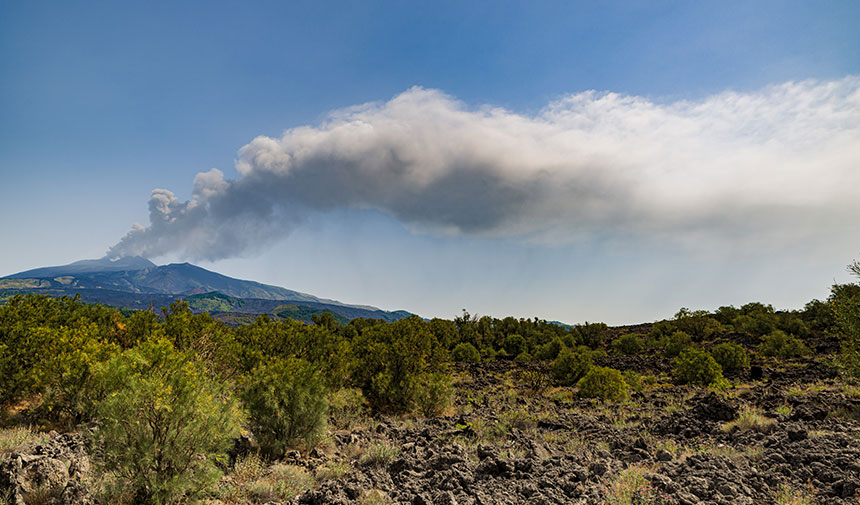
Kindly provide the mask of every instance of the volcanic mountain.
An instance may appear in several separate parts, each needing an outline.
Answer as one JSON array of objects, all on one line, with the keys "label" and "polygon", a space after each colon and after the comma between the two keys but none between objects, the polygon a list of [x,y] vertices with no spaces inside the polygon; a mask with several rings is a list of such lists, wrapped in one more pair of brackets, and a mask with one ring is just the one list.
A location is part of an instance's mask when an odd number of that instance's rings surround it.
[{"label": "volcanic mountain", "polygon": [[331,312],[340,320],[345,321],[358,317],[369,317],[394,321],[410,314],[404,311],[387,312],[372,306],[347,304],[276,286],[229,277],[188,263],[167,264],[159,266],[142,257],[126,257],[114,260],[105,258],[79,261],[67,265],[38,268],[17,273],[0,278],[0,301],[20,292],[34,292],[60,296],[73,296],[78,293],[83,300],[133,309],[145,309],[155,306],[169,305],[174,299],[185,299],[196,311],[253,315],[267,313],[309,321],[313,313]]}]

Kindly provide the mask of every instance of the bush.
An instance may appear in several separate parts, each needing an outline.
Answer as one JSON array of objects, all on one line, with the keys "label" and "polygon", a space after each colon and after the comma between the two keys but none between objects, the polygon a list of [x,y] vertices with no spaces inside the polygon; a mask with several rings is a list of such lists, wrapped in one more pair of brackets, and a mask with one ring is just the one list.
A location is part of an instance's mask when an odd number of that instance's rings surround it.
[{"label": "bush", "polygon": [[553,362],[551,368],[551,373],[556,382],[562,385],[573,385],[580,379],[587,374],[593,365],[591,354],[587,351],[583,352],[577,352],[566,348],[560,352],[558,356]]},{"label": "bush", "polygon": [[721,324],[717,320],[710,316],[709,312],[703,310],[691,311],[686,308],[681,308],[675,316],[674,325],[675,329],[686,333],[690,335],[697,341],[704,339],[721,330]]},{"label": "bush", "polygon": [[612,343],[612,349],[615,354],[630,355],[639,353],[644,347],[643,339],[638,334],[625,334],[615,339]]},{"label": "bush", "polygon": [[712,356],[708,352],[691,348],[688,348],[683,350],[675,361],[674,376],[683,384],[694,384],[704,386],[708,386],[723,380],[722,369]]},{"label": "bush", "polygon": [[470,343],[459,343],[454,348],[451,354],[452,360],[456,362],[479,362],[481,358],[479,351]]},{"label": "bush", "polygon": [[556,358],[564,346],[559,338],[554,338],[554,339],[538,347],[535,353],[535,358],[541,360],[552,360]]},{"label": "bush", "polygon": [[446,374],[437,372],[425,374],[417,384],[415,402],[417,408],[422,415],[426,417],[433,417],[441,415],[450,404],[453,396],[453,389],[450,376]]},{"label": "bush", "polygon": [[610,399],[618,400],[628,397],[628,386],[623,377],[620,371],[606,367],[593,367],[586,375],[577,382],[580,396],[591,398]]},{"label": "bush", "polygon": [[749,356],[746,350],[741,346],[735,343],[725,342],[714,347],[711,352],[713,357],[725,373],[734,373],[749,367]]},{"label": "bush", "polygon": [[94,374],[104,396],[94,404],[95,414],[102,424],[94,435],[97,446],[101,448],[99,466],[117,475],[131,490],[137,503],[174,503],[193,499],[218,479],[220,473],[215,463],[226,460],[226,451],[240,431],[242,418],[238,404],[225,390],[222,385],[210,379],[207,374],[165,340],[145,343],[95,367]]},{"label": "bush", "polygon": [[339,428],[349,429],[357,422],[366,417],[369,413],[369,409],[368,404],[360,389],[356,388],[343,388],[334,392],[329,395],[329,411],[332,424]]},{"label": "bush", "polygon": [[250,417],[250,427],[260,444],[262,450],[269,455],[277,458],[283,456],[287,449],[303,444],[309,446],[314,444],[322,434],[326,421],[328,403],[325,386],[319,372],[306,361],[297,359],[280,360],[276,359],[255,368],[243,394],[243,398]]},{"label": "bush", "polygon": [[533,360],[532,355],[527,352],[522,352],[516,356],[514,360],[518,362],[528,362]]},{"label": "bush", "polygon": [[583,325],[571,326],[570,332],[575,338],[578,344],[585,345],[592,349],[596,349],[601,346],[608,335],[608,326],[604,323],[589,323],[587,322]]},{"label": "bush", "polygon": [[679,331],[675,331],[666,341],[664,345],[664,355],[668,358],[674,358],[680,355],[681,352],[685,349],[692,346],[692,338],[686,333]]},{"label": "bush", "polygon": [[644,388],[643,379],[641,375],[636,372],[632,370],[624,370],[623,375],[624,381],[628,384],[629,388],[637,392],[642,392]]},{"label": "bush", "polygon": [[[364,395],[373,408],[398,412],[408,411],[416,407],[416,396],[419,382],[426,373],[442,372],[446,352],[429,330],[429,325],[415,315],[392,323],[368,322],[351,341],[356,360],[352,376],[355,385],[361,388]],[[349,326],[355,326],[355,320]]]},{"label": "bush", "polygon": [[802,341],[779,330],[775,330],[767,335],[758,350],[763,356],[776,356],[782,358],[798,357],[810,354],[810,350]]},{"label": "bush", "polygon": [[[834,285],[829,299],[833,308],[833,312],[841,340],[841,348],[837,363],[841,366],[843,374],[852,379],[860,379],[860,284],[846,284],[844,285]],[[860,270],[856,261],[848,267],[854,274],[860,276]]]},{"label": "bush", "polygon": [[522,353],[527,351],[527,345],[525,339],[521,335],[516,334],[508,336],[505,340],[504,348],[508,356],[517,356]]}]

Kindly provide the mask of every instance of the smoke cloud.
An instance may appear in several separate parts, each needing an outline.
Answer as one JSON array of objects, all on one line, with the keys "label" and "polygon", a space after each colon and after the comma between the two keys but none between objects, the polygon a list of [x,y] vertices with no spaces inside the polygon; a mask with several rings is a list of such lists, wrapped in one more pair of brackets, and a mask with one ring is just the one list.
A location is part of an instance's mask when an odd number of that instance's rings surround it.
[{"label": "smoke cloud", "polygon": [[732,241],[778,237],[797,240],[856,232],[860,206],[860,77],[850,76],[840,80],[789,82],[749,93],[725,92],[700,100],[662,103],[641,97],[591,91],[566,96],[531,116],[492,106],[471,108],[441,91],[414,87],[386,102],[366,104],[334,112],[323,124],[288,129],[280,139],[260,135],[239,150],[236,179],[227,179],[217,168],[196,175],[192,200],[182,202],[166,189],[155,189],[149,202],[150,226],[135,225],[107,254],[112,257],[135,255],[155,257],[173,252],[194,259],[214,260],[245,254],[288,235],[308,212],[342,208],[373,209],[387,213],[419,233],[482,235],[528,241],[568,242],[598,237],[639,235],[694,242],[704,238]]}]

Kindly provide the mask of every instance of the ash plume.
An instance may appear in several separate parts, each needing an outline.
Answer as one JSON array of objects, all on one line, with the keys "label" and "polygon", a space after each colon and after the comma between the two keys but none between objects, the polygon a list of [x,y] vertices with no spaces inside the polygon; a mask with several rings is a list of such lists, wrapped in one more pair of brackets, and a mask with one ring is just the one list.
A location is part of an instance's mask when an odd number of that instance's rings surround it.
[{"label": "ash plume", "polygon": [[850,76],[840,80],[790,82],[747,93],[724,92],[696,101],[659,102],[642,97],[591,91],[568,95],[530,116],[491,106],[472,108],[437,90],[414,87],[386,102],[366,104],[333,112],[323,124],[289,129],[279,139],[260,135],[239,150],[236,179],[228,179],[216,168],[196,175],[192,200],[181,201],[167,189],[155,189],[149,202],[150,225],[135,225],[108,253],[108,257],[178,254],[188,258],[213,260],[246,254],[287,236],[308,213],[343,208],[373,209],[389,214],[417,233],[480,235],[541,242],[569,242],[601,236],[647,235],[694,242],[703,238],[735,241],[772,239],[799,240],[856,232],[860,201],[860,77]]}]

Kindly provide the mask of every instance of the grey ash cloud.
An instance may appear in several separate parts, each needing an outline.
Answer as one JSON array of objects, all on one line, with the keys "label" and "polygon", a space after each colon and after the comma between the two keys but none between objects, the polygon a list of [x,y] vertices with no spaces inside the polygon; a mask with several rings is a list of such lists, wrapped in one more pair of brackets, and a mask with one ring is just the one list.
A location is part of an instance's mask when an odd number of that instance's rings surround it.
[{"label": "grey ash cloud", "polygon": [[309,212],[346,208],[375,209],[393,216],[417,233],[477,235],[538,242],[571,242],[601,236],[650,235],[685,242],[713,239],[734,241],[824,239],[832,234],[857,233],[856,217],[860,214],[860,77],[850,76],[840,80],[790,82],[747,93],[725,92],[696,101],[658,102],[640,97],[590,91],[564,97],[531,116],[491,106],[472,108],[437,90],[414,87],[386,102],[366,104],[334,112],[321,125],[290,128],[279,138],[259,136],[239,150],[236,179],[228,179],[216,168],[196,175],[192,200],[179,201],[170,190],[158,189],[151,194],[149,226],[136,225],[107,254],[112,257],[140,255],[150,258],[172,253],[195,259],[213,260],[246,254],[286,237]]}]

